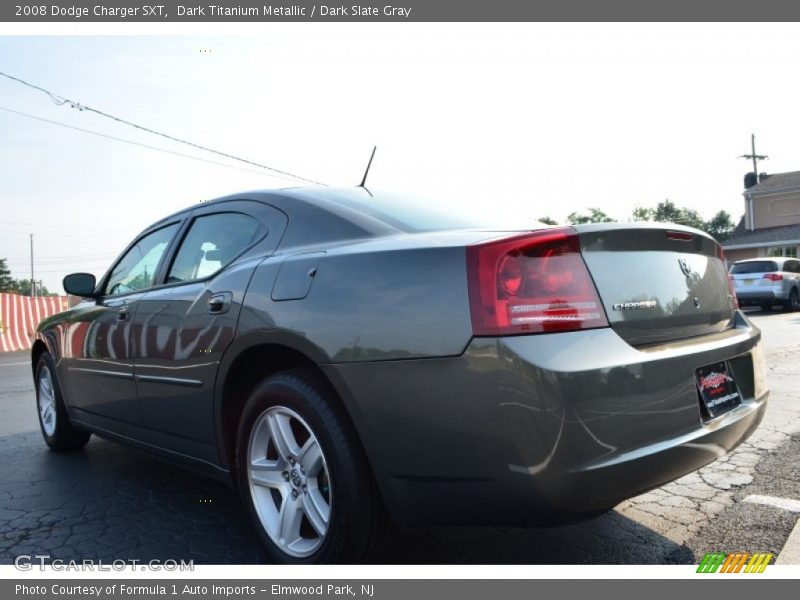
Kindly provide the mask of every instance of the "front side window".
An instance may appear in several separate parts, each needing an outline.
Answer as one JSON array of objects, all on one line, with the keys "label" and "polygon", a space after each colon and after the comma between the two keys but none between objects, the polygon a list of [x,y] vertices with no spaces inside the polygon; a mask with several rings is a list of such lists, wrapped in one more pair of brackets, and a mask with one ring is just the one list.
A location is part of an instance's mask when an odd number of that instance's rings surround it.
[{"label": "front side window", "polygon": [[206,278],[223,268],[254,242],[263,232],[263,228],[255,218],[239,213],[220,213],[196,218],[192,224],[181,245],[169,271],[166,283],[177,283]]},{"label": "front side window", "polygon": [[177,223],[157,230],[143,237],[132,247],[128,251],[113,269],[105,287],[105,295],[115,295],[147,289],[152,286],[160,262],[168,246],[178,227]]}]

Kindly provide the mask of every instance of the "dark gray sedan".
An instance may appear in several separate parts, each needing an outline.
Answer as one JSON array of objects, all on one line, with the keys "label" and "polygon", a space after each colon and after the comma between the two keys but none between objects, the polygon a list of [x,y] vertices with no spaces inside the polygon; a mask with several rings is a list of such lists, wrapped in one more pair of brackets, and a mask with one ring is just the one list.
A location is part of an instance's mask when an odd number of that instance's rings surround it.
[{"label": "dark gray sedan", "polygon": [[65,290],[86,300],[40,325],[31,354],[44,441],[54,450],[78,449],[94,434],[129,444],[237,486],[271,557],[284,562],[359,562],[375,554],[391,522],[450,524],[551,524],[598,515],[625,499],[687,474],[732,450],[756,428],[767,405],[760,332],[739,312],[718,244],[702,232],[671,224],[611,224],[525,229],[492,228],[400,199],[359,189],[301,189],[239,194],[194,206],[157,222],[135,239],[100,281],[80,272],[64,279]]}]

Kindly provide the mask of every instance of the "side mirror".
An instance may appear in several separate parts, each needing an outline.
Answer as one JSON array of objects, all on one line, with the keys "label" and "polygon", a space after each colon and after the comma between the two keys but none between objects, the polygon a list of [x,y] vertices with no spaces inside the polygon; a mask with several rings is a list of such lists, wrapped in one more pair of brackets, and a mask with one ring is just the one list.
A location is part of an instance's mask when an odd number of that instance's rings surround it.
[{"label": "side mirror", "polygon": [[63,278],[63,286],[67,294],[88,298],[92,298],[96,297],[95,293],[96,279],[94,275],[87,273],[73,273]]}]

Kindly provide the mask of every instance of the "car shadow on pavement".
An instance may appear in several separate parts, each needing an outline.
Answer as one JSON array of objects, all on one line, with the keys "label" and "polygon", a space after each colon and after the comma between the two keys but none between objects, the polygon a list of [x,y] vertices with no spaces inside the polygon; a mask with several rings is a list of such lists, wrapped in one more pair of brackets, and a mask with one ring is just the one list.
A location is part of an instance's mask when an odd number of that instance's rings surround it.
[{"label": "car shadow on pavement", "polygon": [[[198,564],[255,564],[267,561],[235,491],[226,485],[150,457],[144,453],[93,437],[85,449],[72,453],[52,453],[45,448],[38,431],[0,437],[0,462],[3,474],[0,478],[0,563],[10,564],[19,555],[49,554],[52,559],[71,560],[93,559],[108,562],[115,560],[193,560]],[[557,528],[431,527],[400,528],[395,531],[381,562],[449,564],[462,563],[529,564],[600,564],[695,563],[692,551],[613,511],[592,521]]]},{"label": "car shadow on pavement", "polygon": [[767,317],[784,315],[788,312],[781,307],[775,306],[772,310],[764,311],[759,308],[747,308],[743,310],[744,314],[749,317],[755,316],[758,317]]},{"label": "car shadow on pavement", "polygon": [[397,531],[385,558],[386,563],[441,564],[467,563],[472,564],[695,564],[695,557],[691,550],[676,543],[612,510],[605,515],[584,523],[566,526],[533,528],[489,527],[412,528]]}]

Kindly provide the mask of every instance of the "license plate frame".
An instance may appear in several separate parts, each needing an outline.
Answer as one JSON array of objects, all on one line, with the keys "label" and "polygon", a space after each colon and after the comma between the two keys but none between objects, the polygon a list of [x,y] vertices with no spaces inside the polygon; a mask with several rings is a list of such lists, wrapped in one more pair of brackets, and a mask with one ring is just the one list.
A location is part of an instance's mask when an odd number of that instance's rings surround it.
[{"label": "license plate frame", "polygon": [[741,392],[733,376],[728,361],[721,361],[695,369],[695,381],[699,396],[701,408],[707,420],[718,418],[736,408],[742,404],[742,397]]}]

